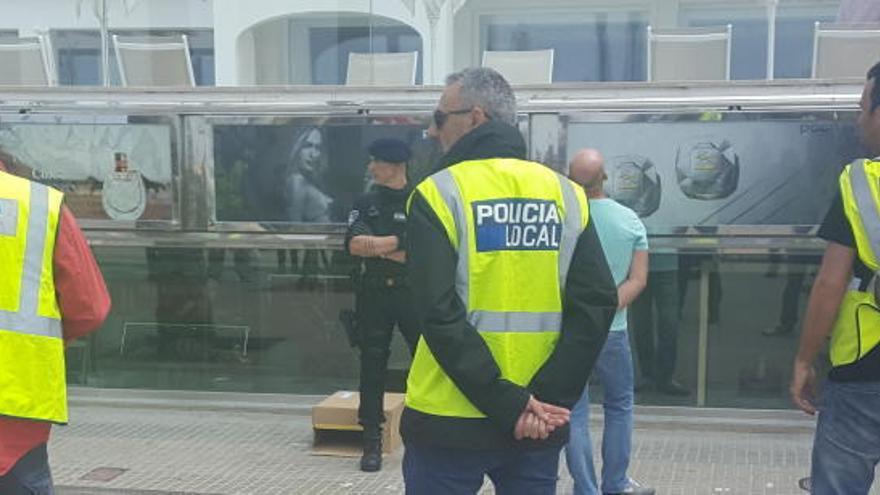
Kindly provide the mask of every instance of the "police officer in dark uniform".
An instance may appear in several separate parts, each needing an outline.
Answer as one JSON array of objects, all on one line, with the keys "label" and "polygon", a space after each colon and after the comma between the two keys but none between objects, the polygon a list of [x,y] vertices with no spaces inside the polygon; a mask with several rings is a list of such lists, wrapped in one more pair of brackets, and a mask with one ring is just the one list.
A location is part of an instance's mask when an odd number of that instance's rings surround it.
[{"label": "police officer in dark uniform", "polygon": [[361,360],[359,421],[364,429],[364,450],[360,465],[363,471],[373,472],[381,469],[383,402],[387,365],[394,325],[398,326],[411,352],[415,350],[419,335],[417,320],[413,310],[413,303],[406,276],[405,250],[406,203],[409,192],[407,185],[406,165],[412,153],[404,141],[387,138],[374,141],[368,149],[371,159],[368,170],[374,182],[372,189],[357,199],[350,213],[345,245],[351,255],[363,258],[356,282],[356,311],[358,342]]}]

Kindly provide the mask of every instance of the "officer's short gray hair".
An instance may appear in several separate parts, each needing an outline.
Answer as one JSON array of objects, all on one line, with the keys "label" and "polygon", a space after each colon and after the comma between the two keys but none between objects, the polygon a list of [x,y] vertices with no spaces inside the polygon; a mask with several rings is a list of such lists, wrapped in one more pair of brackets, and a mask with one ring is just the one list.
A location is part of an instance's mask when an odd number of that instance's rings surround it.
[{"label": "officer's short gray hair", "polygon": [[450,74],[446,79],[446,85],[460,84],[460,97],[465,108],[476,106],[482,108],[490,119],[514,125],[516,121],[516,101],[514,93],[509,84],[501,74],[491,68],[479,67],[472,67]]}]

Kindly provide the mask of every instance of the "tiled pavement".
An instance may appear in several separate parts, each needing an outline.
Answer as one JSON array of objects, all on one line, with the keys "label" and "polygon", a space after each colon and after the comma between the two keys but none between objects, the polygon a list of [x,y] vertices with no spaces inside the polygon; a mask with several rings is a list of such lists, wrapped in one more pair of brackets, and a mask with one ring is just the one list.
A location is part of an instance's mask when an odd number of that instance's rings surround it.
[{"label": "tiled pavement", "polygon": [[[403,493],[400,471],[401,451],[385,459],[385,469],[377,475],[358,472],[356,459],[312,456],[309,451],[312,438],[309,410],[319,397],[305,396],[82,390],[71,392],[71,426],[55,429],[49,451],[59,495],[112,494],[366,494]],[[703,410],[683,408],[637,408],[631,476],[657,488],[659,494],[799,494],[795,481],[808,471],[812,424],[810,419],[792,411]],[[109,482],[82,479],[95,469],[104,467],[125,470]],[[562,462],[559,493],[571,493],[571,482]],[[594,440],[600,438],[594,422]]]}]

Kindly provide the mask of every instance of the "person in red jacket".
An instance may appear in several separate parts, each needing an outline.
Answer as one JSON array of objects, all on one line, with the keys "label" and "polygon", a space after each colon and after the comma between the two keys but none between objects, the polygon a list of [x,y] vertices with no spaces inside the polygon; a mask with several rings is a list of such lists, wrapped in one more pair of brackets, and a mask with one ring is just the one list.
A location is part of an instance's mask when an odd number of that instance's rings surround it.
[{"label": "person in red jacket", "polygon": [[[105,321],[111,305],[105,282],[87,243],[73,215],[66,206],[62,206],[53,256],[54,280],[57,301],[61,316],[62,335],[65,345],[96,330]],[[47,422],[7,417],[0,417],[0,494],[7,495],[31,494],[50,495],[54,493],[50,469],[48,464],[47,447],[51,424]],[[13,177],[6,170],[16,171],[16,160],[0,148],[0,181],[10,181]]]}]

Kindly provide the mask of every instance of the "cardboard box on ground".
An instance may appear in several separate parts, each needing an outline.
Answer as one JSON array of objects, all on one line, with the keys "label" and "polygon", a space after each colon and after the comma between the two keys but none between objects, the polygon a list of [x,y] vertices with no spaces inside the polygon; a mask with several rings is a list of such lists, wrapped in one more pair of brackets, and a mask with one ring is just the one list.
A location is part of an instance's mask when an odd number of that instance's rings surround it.
[{"label": "cardboard box on ground", "polygon": [[[362,428],[358,422],[359,393],[347,391],[337,391],[312,408],[312,419],[314,434],[313,455],[320,455],[353,457],[362,455]],[[401,445],[401,439],[399,431],[400,420],[404,405],[404,394],[396,393],[385,393],[383,407],[386,421],[383,427],[383,453],[388,454]]]}]

